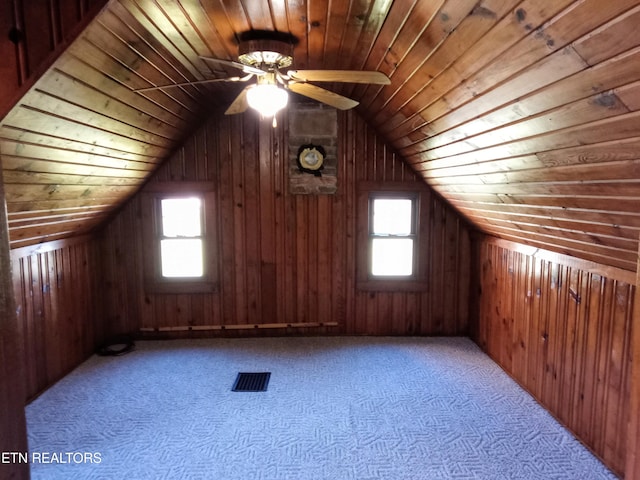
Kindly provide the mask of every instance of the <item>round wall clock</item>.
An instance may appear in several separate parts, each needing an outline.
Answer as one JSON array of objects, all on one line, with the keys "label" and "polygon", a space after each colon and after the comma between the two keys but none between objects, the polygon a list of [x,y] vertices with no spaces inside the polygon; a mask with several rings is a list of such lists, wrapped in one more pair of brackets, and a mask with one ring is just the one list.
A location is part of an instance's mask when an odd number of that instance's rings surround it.
[{"label": "round wall clock", "polygon": [[323,165],[326,153],[323,147],[310,144],[300,146],[298,151],[297,162],[299,169],[304,172],[314,174],[312,175],[321,176],[321,171],[324,166]]}]

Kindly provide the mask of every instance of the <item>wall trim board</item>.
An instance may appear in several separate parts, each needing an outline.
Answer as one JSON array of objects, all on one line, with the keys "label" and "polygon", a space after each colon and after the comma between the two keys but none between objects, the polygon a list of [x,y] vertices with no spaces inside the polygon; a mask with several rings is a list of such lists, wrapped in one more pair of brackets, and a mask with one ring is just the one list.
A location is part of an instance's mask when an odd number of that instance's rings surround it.
[{"label": "wall trim board", "polygon": [[636,273],[632,271],[610,266],[600,264],[568,255],[541,249],[537,247],[522,244],[484,234],[480,234],[476,237],[480,242],[494,245],[538,259],[560,264],[619,281],[634,285],[636,281]]},{"label": "wall trim board", "polygon": [[45,253],[80,244],[92,241],[96,237],[92,234],[86,234],[49,242],[12,249],[10,252],[12,262],[14,262],[18,259],[34,255]]},{"label": "wall trim board", "polygon": [[299,322],[297,323],[273,323],[251,324],[216,325],[173,326],[171,327],[140,328],[140,332],[144,333],[155,332],[191,331],[235,330],[275,329],[305,328],[318,327],[339,327],[339,322]]}]

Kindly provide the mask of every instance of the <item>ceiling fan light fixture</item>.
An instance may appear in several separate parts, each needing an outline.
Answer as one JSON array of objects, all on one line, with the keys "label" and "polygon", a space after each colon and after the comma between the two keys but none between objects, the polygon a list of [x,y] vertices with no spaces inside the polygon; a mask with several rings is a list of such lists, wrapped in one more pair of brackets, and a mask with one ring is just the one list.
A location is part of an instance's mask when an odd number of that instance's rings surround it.
[{"label": "ceiling fan light fixture", "polygon": [[246,98],[249,106],[259,112],[262,117],[274,117],[278,111],[286,107],[288,100],[288,94],[284,89],[272,84],[258,84],[253,87],[248,89]]},{"label": "ceiling fan light fixture", "polygon": [[242,64],[260,68],[265,65],[269,66],[273,66],[277,68],[284,68],[290,66],[292,63],[292,57],[279,52],[267,51],[252,51],[238,56],[239,60]]}]

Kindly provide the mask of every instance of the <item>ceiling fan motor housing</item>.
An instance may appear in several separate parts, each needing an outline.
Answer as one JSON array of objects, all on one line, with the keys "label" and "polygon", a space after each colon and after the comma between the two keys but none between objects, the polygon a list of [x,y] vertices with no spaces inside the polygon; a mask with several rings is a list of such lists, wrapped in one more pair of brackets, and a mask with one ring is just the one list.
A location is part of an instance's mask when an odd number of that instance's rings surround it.
[{"label": "ceiling fan motor housing", "polygon": [[292,64],[293,54],[293,45],[283,41],[272,39],[255,39],[242,41],[239,46],[239,60],[242,64],[259,68],[265,65],[274,68],[284,68],[288,67]]}]

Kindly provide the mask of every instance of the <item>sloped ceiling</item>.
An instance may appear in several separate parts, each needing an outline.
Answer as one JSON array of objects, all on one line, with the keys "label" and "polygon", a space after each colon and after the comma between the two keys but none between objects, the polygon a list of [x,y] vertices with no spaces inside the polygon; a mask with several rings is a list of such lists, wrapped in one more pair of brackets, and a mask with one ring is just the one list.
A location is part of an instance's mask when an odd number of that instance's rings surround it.
[{"label": "sloped ceiling", "polygon": [[392,78],[389,86],[333,84],[322,86],[360,101],[359,111],[435,189],[479,229],[493,235],[628,270],[636,270],[640,207],[640,37],[635,30],[640,20],[640,0],[443,0],[294,0],[112,0],[0,122],[0,147],[13,248],[88,231],[102,223],[112,209],[132,195],[162,160],[213,110],[222,111],[240,90],[238,84],[216,83],[140,93],[132,90],[150,86],[221,77],[239,72],[212,68],[200,55],[236,60],[238,34],[252,29],[285,31],[300,39],[294,51],[294,68],[380,70]]}]

